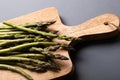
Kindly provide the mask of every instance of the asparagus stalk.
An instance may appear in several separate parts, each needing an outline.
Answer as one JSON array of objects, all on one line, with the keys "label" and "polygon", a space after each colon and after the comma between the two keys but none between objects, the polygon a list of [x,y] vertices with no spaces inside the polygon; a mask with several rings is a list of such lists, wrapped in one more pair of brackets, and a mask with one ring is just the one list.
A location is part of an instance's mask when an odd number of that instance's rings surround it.
[{"label": "asparagus stalk", "polygon": [[4,34],[0,35],[0,39],[7,39],[20,38],[34,38],[35,36],[36,35],[28,34],[29,35],[23,34],[5,34],[3,35]]},{"label": "asparagus stalk", "polygon": [[10,32],[0,32],[0,35],[9,34],[22,34],[26,32],[18,31],[12,31]]},{"label": "asparagus stalk", "polygon": [[12,43],[16,43],[25,42],[30,42],[35,40],[32,38],[23,38],[25,39],[20,39],[8,40],[4,40],[4,42],[1,42],[0,45],[1,47],[4,46],[8,45]]},{"label": "asparagus stalk", "polygon": [[[28,57],[42,59],[42,60],[47,58],[46,57],[46,56],[42,54],[33,54],[29,53],[31,54],[22,54],[12,55],[10,56],[17,57]],[[50,59],[51,66],[49,68],[56,70],[59,70],[60,69],[59,65],[57,65],[53,60],[51,61]],[[61,55],[57,54],[56,53],[55,57],[50,57],[52,58],[64,60],[68,60],[69,59]],[[23,64],[23,66],[22,64],[17,66],[22,66],[26,68],[29,69],[29,64],[28,66]],[[41,71],[45,71],[44,70],[43,68],[37,68],[37,66],[35,70]],[[34,69],[34,68],[33,67],[33,69]]]},{"label": "asparagus stalk", "polygon": [[11,27],[10,26],[6,27],[1,27],[0,25],[0,30],[9,29],[10,30],[11,29],[15,29]]},{"label": "asparagus stalk", "polygon": [[29,27],[30,27],[33,26],[31,27],[35,26],[42,27],[43,26],[52,24],[56,22],[57,21],[52,20],[50,21],[46,21],[36,22],[30,23],[20,24],[20,26]]},{"label": "asparagus stalk", "polygon": [[27,57],[40,59],[45,59],[46,57],[46,56],[42,54],[30,53],[24,53],[26,54],[21,54],[11,55],[9,56],[18,57]]},{"label": "asparagus stalk", "polygon": [[31,50],[29,51],[36,51],[46,55],[47,56],[51,58],[63,60],[68,60],[68,58],[62,55],[58,54],[54,54],[51,52],[45,49],[33,47],[29,49]]},{"label": "asparagus stalk", "polygon": [[50,33],[49,33],[42,31],[34,30],[29,28],[25,28],[24,26],[17,25],[6,21],[2,23],[9,26],[10,26],[19,30],[25,31],[31,33],[37,34],[45,36],[56,37],[58,35]]},{"label": "asparagus stalk", "polygon": [[50,45],[57,45],[57,43],[53,42],[34,42],[30,43],[27,43],[19,45],[12,47],[4,49],[2,49],[0,50],[0,54],[4,54],[2,53],[6,54],[10,54],[10,52],[23,49],[29,47],[31,47],[39,45],[49,46]]},{"label": "asparagus stalk", "polygon": [[34,38],[36,36],[32,34],[15,34],[14,36],[13,34],[14,38]]},{"label": "asparagus stalk", "polygon": [[46,69],[42,67],[34,66],[21,63],[15,63],[16,66],[17,64],[17,66],[25,68],[31,70],[35,71],[44,72],[46,71]]},{"label": "asparagus stalk", "polygon": [[25,77],[27,80],[33,80],[33,78],[22,70],[12,66],[4,64],[0,64],[0,69],[5,69],[13,71],[18,73]]},{"label": "asparagus stalk", "polygon": [[[15,42],[34,41],[36,42],[36,41],[47,41],[47,39],[43,38],[41,36],[38,35],[38,36],[35,36],[36,35],[28,34],[28,35],[24,35],[24,34],[15,34],[15,35],[11,35],[11,34],[10,35],[0,35],[0,42],[5,42],[5,41],[14,42],[15,41]],[[27,40],[27,39],[30,39],[30,40]],[[13,38],[15,38],[14,40]],[[12,39],[13,39],[13,40]],[[32,40],[33,39],[33,40]]]},{"label": "asparagus stalk", "polygon": [[14,38],[14,35],[10,35],[6,34],[4,35],[0,35],[0,39],[7,39]]},{"label": "asparagus stalk", "polygon": [[[1,38],[4,38],[2,39],[0,39],[0,42],[11,42],[9,43],[16,42],[14,43],[23,42],[29,41],[28,42],[32,41],[36,42],[43,41],[47,41],[47,39],[40,37],[42,36],[29,35],[22,35],[19,34],[15,35],[1,35]],[[12,39],[14,40],[8,38],[15,38],[17,39]],[[4,39],[5,37],[7,39]],[[2,43],[0,43],[0,44],[1,44]]]},{"label": "asparagus stalk", "polygon": [[0,29],[0,32],[5,32],[16,31],[16,29]]},{"label": "asparagus stalk", "polygon": [[81,38],[73,37],[62,36],[58,36],[57,38],[63,40],[73,41],[74,40],[81,40]]},{"label": "asparagus stalk", "polygon": [[15,41],[16,42],[27,41],[31,40],[29,41],[34,41],[34,38],[23,38],[19,39],[0,39],[0,42],[8,42],[6,41],[10,42],[8,41],[13,42]]},{"label": "asparagus stalk", "polygon": [[11,57],[0,57],[0,61],[12,61],[25,62],[31,62],[31,63],[39,65],[41,67],[45,67],[46,68],[50,66],[52,66],[47,62],[42,61],[29,58],[18,57],[14,57],[10,56]]},{"label": "asparagus stalk", "polygon": [[0,23],[0,30],[3,29],[14,29],[12,27],[5,25],[2,23]]}]

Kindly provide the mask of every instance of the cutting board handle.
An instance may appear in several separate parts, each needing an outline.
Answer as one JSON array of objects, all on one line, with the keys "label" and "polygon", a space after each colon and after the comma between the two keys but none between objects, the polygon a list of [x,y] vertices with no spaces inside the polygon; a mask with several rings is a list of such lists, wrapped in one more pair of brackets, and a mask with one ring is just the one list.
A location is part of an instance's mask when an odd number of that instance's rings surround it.
[{"label": "cutting board handle", "polygon": [[86,39],[90,39],[88,40],[92,39],[91,40],[95,39],[104,38],[113,37],[111,36],[117,35],[115,34],[119,32],[117,25],[118,27],[119,25],[119,19],[116,15],[112,14],[104,14],[100,16],[99,16],[87,21],[84,23],[80,25],[69,27],[69,31],[67,33],[66,31],[62,33],[65,34],[67,36],[80,37],[84,37]]}]

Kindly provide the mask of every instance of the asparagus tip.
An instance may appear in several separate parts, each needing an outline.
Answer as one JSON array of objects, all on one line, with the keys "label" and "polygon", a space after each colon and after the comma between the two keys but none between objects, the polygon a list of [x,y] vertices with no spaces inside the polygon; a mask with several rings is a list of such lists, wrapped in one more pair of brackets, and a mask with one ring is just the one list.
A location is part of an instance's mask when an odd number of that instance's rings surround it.
[{"label": "asparagus tip", "polygon": [[57,54],[55,55],[56,59],[64,60],[68,60],[70,59],[65,56],[58,54]]}]

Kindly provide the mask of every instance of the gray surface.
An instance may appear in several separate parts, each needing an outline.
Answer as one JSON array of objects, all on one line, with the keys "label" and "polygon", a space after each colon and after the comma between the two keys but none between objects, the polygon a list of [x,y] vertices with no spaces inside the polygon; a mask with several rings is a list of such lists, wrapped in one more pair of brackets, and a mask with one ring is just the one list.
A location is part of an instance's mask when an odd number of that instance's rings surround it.
[{"label": "gray surface", "polygon": [[[64,24],[69,25],[76,25],[82,23],[87,20],[91,18],[104,13],[108,13],[108,12],[116,14],[119,16],[120,16],[120,0],[43,0],[45,1],[41,0],[0,0],[0,21],[1,21],[16,17],[27,13],[42,9],[48,7],[54,6],[55,7],[59,10],[60,16],[61,16],[64,23]],[[80,44],[79,44],[77,53],[71,53],[71,55],[73,62],[75,65],[75,71],[72,77],[73,80],[120,80],[120,39],[119,37],[117,38],[113,38],[115,39],[111,40],[96,42],[85,43],[84,45]]]}]

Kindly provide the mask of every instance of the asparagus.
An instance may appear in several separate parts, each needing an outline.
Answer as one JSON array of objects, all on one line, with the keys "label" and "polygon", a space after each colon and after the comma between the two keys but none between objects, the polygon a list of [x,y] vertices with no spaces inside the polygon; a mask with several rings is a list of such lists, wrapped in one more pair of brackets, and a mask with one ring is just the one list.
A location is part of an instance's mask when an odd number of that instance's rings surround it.
[{"label": "asparagus", "polygon": [[5,27],[1,27],[0,25],[0,30],[9,29],[10,30],[15,28],[9,27],[11,26]]},{"label": "asparagus", "polygon": [[12,47],[4,49],[2,49],[0,50],[0,54],[4,54],[2,53],[6,54],[10,54],[10,52],[23,49],[29,47],[40,45],[48,46],[51,45],[56,45],[58,43],[52,42],[33,42],[31,43],[27,43],[19,45]]},{"label": "asparagus", "polygon": [[56,45],[54,46],[50,46],[46,48],[47,50],[51,51],[55,51],[61,47],[60,45]]},{"label": "asparagus", "polygon": [[71,37],[63,36],[59,36],[55,34],[46,32],[44,31],[32,30],[34,29],[27,28],[23,26],[14,24],[6,21],[4,21],[3,24],[10,26],[19,30],[25,31],[31,33],[37,34],[45,36],[53,37],[57,37],[58,39],[62,39],[70,41],[75,40],[81,40],[81,38]]},{"label": "asparagus", "polygon": [[[44,38],[39,38],[41,37],[37,38],[39,37],[31,38],[27,38],[27,36],[24,37],[26,38],[16,39],[12,39],[14,40],[8,39],[3,39],[5,40],[1,39],[0,41],[0,43],[1,41],[0,46],[10,45],[8,44],[14,43],[27,42],[33,42],[31,41],[37,42],[42,41],[46,41],[46,39]],[[16,36],[14,37],[18,37],[20,36]],[[20,37],[22,37],[21,35]],[[23,34],[23,36],[24,36],[24,35]]]},{"label": "asparagus", "polygon": [[[60,70],[60,66],[57,64],[51,59],[47,61],[49,62],[48,63],[42,65],[38,65],[38,64],[34,66],[34,65],[29,64],[29,65],[25,63],[20,64],[22,63],[15,63],[15,65],[22,67],[27,69],[41,72],[45,72],[47,68],[48,69],[51,69],[55,71]],[[49,63],[49,66],[46,66],[46,64],[48,65]]]},{"label": "asparagus", "polygon": [[5,32],[14,31],[18,31],[15,29],[0,29],[0,32]]},{"label": "asparagus", "polygon": [[7,39],[14,38],[14,35],[10,35],[6,34],[4,35],[0,35],[0,39]]},{"label": "asparagus", "polygon": [[55,61],[51,59],[47,61],[50,63],[51,63],[52,66],[48,68],[54,70],[55,71],[59,71],[60,70],[60,66],[56,63],[55,62]]},{"label": "asparagus", "polygon": [[21,34],[5,34],[3,35],[4,34],[0,35],[0,39],[7,39],[20,38],[34,38],[35,36],[36,35],[28,34],[29,35]]},{"label": "asparagus", "polygon": [[36,36],[32,34],[15,34],[14,36],[13,34],[14,38],[34,38]]},{"label": "asparagus", "polygon": [[4,46],[8,45],[12,43],[16,43],[25,42],[30,42],[35,40],[32,38],[23,38],[25,39],[20,39],[8,40],[4,40],[4,42],[2,42],[1,41],[0,46]]},{"label": "asparagus", "polygon": [[[70,48],[70,46],[66,45],[62,45],[55,42],[53,42],[53,38],[56,38],[65,40],[69,41],[76,40],[81,40],[78,38],[63,36],[58,36],[56,33],[59,31],[50,31],[44,30],[42,29],[46,29],[47,25],[53,24],[56,21],[51,21],[39,22],[29,23],[17,25],[6,21],[4,22],[3,23],[5,27],[6,25],[5,30],[2,26],[0,29],[0,48],[0,55],[7,55],[5,56],[0,56],[0,63],[4,64],[16,65],[20,67],[22,67],[30,70],[39,71],[43,71],[43,72],[50,69],[57,70],[57,71],[60,70],[60,66],[53,60],[55,59],[66,60],[70,59],[63,55],[57,54],[53,54],[53,51],[55,51],[62,48]],[[22,52],[25,48],[26,52],[24,53],[23,53],[19,50],[22,50]],[[14,42],[16,45],[12,46],[8,44],[13,44]],[[13,64],[12,63],[14,61],[16,62]],[[6,46],[8,47],[5,48],[5,46]],[[39,30],[40,27],[40,32]],[[2,47],[3,45],[4,47]],[[38,53],[39,51],[39,55]],[[30,79],[32,80],[32,78]],[[28,80],[30,80],[29,78]],[[50,32],[52,33],[49,33]],[[23,39],[20,39],[21,38]],[[23,44],[20,44],[21,43]],[[34,52],[36,53],[33,53]]]},{"label": "asparagus", "polygon": [[0,35],[7,34],[22,34],[26,32],[18,31],[14,31],[12,32],[1,32]]},{"label": "asparagus", "polygon": [[31,62],[31,63],[39,65],[41,67],[45,67],[46,68],[50,66],[51,65],[47,62],[33,59],[29,58],[17,57],[9,56],[11,57],[0,57],[0,61],[12,61],[25,62]]},{"label": "asparagus", "polygon": [[36,22],[30,23],[20,24],[20,26],[29,27],[30,27],[33,26],[31,27],[35,26],[42,27],[43,26],[52,24],[56,22],[57,21],[52,20],[50,21],[46,21]]},{"label": "asparagus", "polygon": [[35,36],[37,35],[29,34],[16,34],[15,33],[14,38],[34,38],[34,41],[45,41],[48,40],[44,38],[39,35]]},{"label": "asparagus", "polygon": [[35,71],[44,72],[46,71],[46,69],[42,67],[29,65],[21,63],[15,63],[16,66],[17,64],[17,66],[25,68],[31,70]]},{"label": "asparagus", "polygon": [[[41,27],[46,25],[46,26],[52,24],[56,22],[53,20],[49,21],[36,22],[30,23],[20,24],[20,26],[29,27],[37,28],[40,29]],[[0,32],[6,32],[13,31],[17,31],[17,29],[15,29],[9,26],[5,25],[1,25],[0,28]],[[42,27],[44,28],[46,27]]]},{"label": "asparagus", "polygon": [[14,29],[12,27],[5,25],[2,23],[0,23],[0,30],[3,29]]},{"label": "asparagus", "polygon": [[54,54],[53,58],[54,57],[56,59],[64,60],[68,60],[70,59],[65,56],[58,54]]},{"label": "asparagus", "polygon": [[[41,27],[45,25],[47,26],[48,25],[52,24],[56,22],[55,20],[49,20],[51,21],[47,21],[35,22],[30,23],[20,24],[19,25],[26,27],[31,27],[36,26]],[[0,29],[14,29],[12,27],[2,24],[0,24]]]},{"label": "asparagus", "polygon": [[59,39],[71,41],[76,40],[81,40],[81,38],[72,37],[62,36],[58,36],[57,38]]},{"label": "asparagus", "polygon": [[42,31],[35,30],[28,28],[24,28],[26,27],[18,25],[5,21],[4,20],[3,24],[10,26],[14,28],[18,28],[16,29],[24,31],[31,33],[37,34],[45,36],[56,37],[58,35],[50,33],[49,33]]},{"label": "asparagus", "polygon": [[18,57],[27,57],[40,59],[45,59],[46,58],[45,55],[41,54],[31,53],[27,53],[23,54],[24,53],[20,54],[11,55],[9,56]]},{"label": "asparagus", "polygon": [[49,57],[56,59],[64,60],[68,60],[68,58],[62,55],[58,54],[54,54],[51,52],[45,49],[33,47],[29,49],[31,50],[29,51],[37,51],[48,56]]},{"label": "asparagus", "polygon": [[33,80],[33,78],[22,70],[12,66],[4,64],[0,64],[0,69],[5,69],[13,71],[18,73],[25,77],[27,80]]}]

